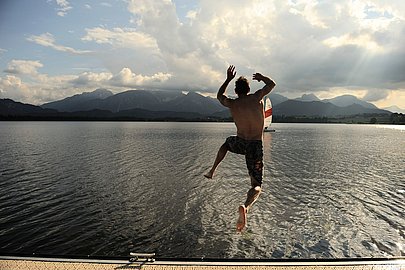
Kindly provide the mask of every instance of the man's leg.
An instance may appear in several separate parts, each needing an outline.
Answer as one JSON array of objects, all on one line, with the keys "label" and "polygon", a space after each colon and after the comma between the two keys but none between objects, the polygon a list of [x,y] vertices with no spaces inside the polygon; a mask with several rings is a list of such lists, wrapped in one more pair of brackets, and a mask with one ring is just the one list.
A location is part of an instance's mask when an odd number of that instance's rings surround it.
[{"label": "man's leg", "polygon": [[239,216],[237,223],[237,232],[241,232],[246,225],[247,223],[247,214],[248,210],[258,198],[261,192],[261,187],[260,185],[255,178],[251,176],[251,182],[252,188],[248,190],[247,196],[247,200],[246,198],[245,204],[239,206],[238,210]]},{"label": "man's leg", "polygon": [[227,153],[228,149],[228,148],[225,142],[220,148],[217,154],[216,158],[212,167],[210,171],[204,175],[207,178],[212,178],[215,171],[217,167],[220,163],[225,157]]},{"label": "man's leg", "polygon": [[246,226],[247,222],[247,212],[248,210],[258,198],[261,192],[261,188],[263,175],[263,150],[261,142],[256,142],[248,145],[246,153],[246,163],[249,173],[251,180],[251,187],[247,194],[247,198],[244,204],[239,206],[238,213],[239,211],[239,216],[237,224],[237,231],[241,231]]}]

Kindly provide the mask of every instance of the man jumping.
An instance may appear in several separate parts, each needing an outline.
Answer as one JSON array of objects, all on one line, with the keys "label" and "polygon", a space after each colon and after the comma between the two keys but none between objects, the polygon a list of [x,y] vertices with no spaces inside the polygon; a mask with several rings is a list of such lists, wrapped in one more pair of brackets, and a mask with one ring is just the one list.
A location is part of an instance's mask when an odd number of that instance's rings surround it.
[{"label": "man jumping", "polygon": [[229,83],[235,78],[236,73],[234,65],[230,65],[227,71],[227,78],[218,91],[217,98],[222,105],[229,108],[237,129],[237,136],[230,136],[220,148],[218,152],[214,163],[210,171],[203,176],[211,179],[217,167],[224,158],[228,151],[245,156],[246,163],[251,180],[251,187],[247,194],[247,198],[244,204],[238,207],[239,217],[237,223],[237,231],[241,232],[247,223],[247,213],[249,208],[257,199],[260,195],[263,175],[263,150],[262,141],[264,125],[264,111],[262,99],[265,95],[269,94],[276,84],[273,80],[259,73],[253,74],[253,80],[262,81],[266,84],[262,89],[258,90],[253,94],[249,94],[250,88],[248,80],[243,77],[239,77],[235,83],[235,93],[239,96],[235,99],[229,98],[224,94]]}]

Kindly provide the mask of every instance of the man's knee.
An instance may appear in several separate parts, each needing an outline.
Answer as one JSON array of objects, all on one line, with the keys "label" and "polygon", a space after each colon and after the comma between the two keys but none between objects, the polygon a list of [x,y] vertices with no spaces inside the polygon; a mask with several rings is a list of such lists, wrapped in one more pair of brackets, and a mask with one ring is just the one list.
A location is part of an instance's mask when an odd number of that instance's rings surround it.
[{"label": "man's knee", "polygon": [[262,183],[262,181],[260,181],[253,176],[251,174],[250,178],[251,176],[251,184],[252,188],[256,188],[256,187],[260,189],[261,189]]},{"label": "man's knee", "polygon": [[226,142],[222,144],[220,148],[222,149],[220,150],[227,152],[225,151],[229,151],[229,147],[227,143]]}]

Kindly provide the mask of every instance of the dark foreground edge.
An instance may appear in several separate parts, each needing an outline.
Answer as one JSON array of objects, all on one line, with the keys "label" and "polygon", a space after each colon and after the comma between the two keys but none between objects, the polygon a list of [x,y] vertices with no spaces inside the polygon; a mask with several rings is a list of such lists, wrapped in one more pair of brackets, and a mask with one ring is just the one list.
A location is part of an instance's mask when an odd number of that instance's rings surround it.
[{"label": "dark foreground edge", "polygon": [[[213,258],[207,258],[203,257],[199,258],[174,258],[156,257],[154,262],[138,261],[140,263],[162,265],[276,265],[303,266],[311,265],[315,266],[324,265],[332,266],[347,265],[401,265],[405,267],[405,257],[366,258],[342,258],[320,259],[247,259],[237,258],[233,259]],[[131,257],[97,256],[52,255],[26,254],[4,254],[0,254],[0,260],[25,260],[51,262],[72,262],[95,263],[118,264],[125,264],[130,263]]]}]

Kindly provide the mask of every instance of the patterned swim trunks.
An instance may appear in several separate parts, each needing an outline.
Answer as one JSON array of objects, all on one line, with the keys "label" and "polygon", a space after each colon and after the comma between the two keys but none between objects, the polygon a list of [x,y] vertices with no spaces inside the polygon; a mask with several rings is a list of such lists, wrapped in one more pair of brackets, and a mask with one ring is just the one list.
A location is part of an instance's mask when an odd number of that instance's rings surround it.
[{"label": "patterned swim trunks", "polygon": [[263,173],[262,174],[263,166],[263,148],[261,140],[246,140],[236,136],[231,136],[226,139],[225,144],[230,152],[238,154],[245,155],[246,164],[248,169],[249,175],[257,181],[260,186],[262,185]]}]

